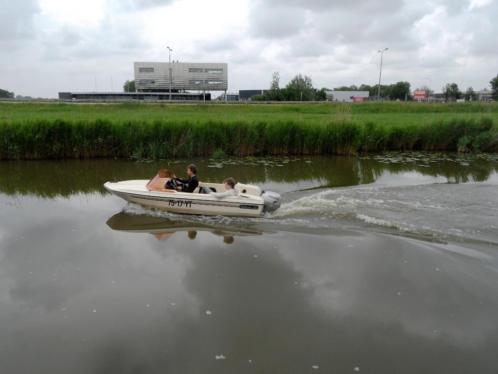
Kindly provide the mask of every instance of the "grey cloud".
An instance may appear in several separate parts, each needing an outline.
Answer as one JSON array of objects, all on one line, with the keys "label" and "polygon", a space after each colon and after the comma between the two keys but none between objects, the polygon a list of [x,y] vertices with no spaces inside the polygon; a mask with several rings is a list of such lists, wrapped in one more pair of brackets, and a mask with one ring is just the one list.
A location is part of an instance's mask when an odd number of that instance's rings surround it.
[{"label": "grey cloud", "polygon": [[387,44],[391,46],[396,45],[400,48],[407,49],[413,48],[413,41],[410,34],[413,24],[420,15],[407,13],[397,14],[391,17],[374,18],[368,21],[363,17],[352,17],[346,12],[343,11],[332,14],[323,14],[316,17],[316,26],[317,34],[322,39],[328,41],[334,41],[344,44],[362,45],[366,48],[377,49]]},{"label": "grey cloud", "polygon": [[290,48],[291,47],[290,51],[294,56],[299,57],[316,57],[328,54],[332,50],[331,46],[326,44],[318,39],[310,38],[309,39],[305,36],[301,37],[298,43],[289,43]]},{"label": "grey cloud", "polygon": [[196,43],[196,49],[201,49],[207,52],[213,53],[233,50],[237,48],[237,44],[234,38],[221,38],[223,39],[207,40],[200,41]]},{"label": "grey cloud", "polygon": [[496,35],[498,35],[498,24],[495,19],[494,15],[498,14],[498,3],[496,1],[486,7],[473,12],[472,13],[471,23],[473,27],[470,31],[473,35],[470,51],[477,56],[485,57],[496,56],[497,48],[498,44]]},{"label": "grey cloud", "polygon": [[355,13],[360,13],[358,12],[373,14],[381,12],[391,12],[402,8],[404,3],[403,1],[397,0],[385,0],[381,2],[369,0],[355,0],[353,4],[350,0],[281,0],[266,0],[260,3],[260,7],[263,3],[266,8],[265,11],[267,11],[273,7],[291,7],[310,10],[313,11],[325,11],[346,9]]},{"label": "grey cloud", "polygon": [[[390,47],[393,54],[398,53],[399,68],[417,63],[416,52],[428,47],[437,48],[443,57],[435,56],[420,62],[425,65],[440,66],[447,64],[456,64],[455,59],[473,52],[483,56],[496,54],[494,35],[498,33],[498,26],[490,16],[498,6],[496,3],[475,11],[473,16],[469,10],[469,0],[426,0],[415,3],[406,1],[389,0],[381,3],[368,0],[360,0],[353,3],[345,0],[334,1],[322,0],[272,0],[263,2],[255,2],[251,9],[251,29],[253,36],[284,41],[288,47],[284,53],[286,60],[302,57],[333,56],[334,47],[346,46],[355,59],[363,58],[383,46]],[[437,8],[442,10],[444,18],[434,20],[435,24],[423,24],[425,29],[429,26],[430,30],[425,32],[416,26],[419,21],[432,14]],[[401,54],[407,55],[403,64]],[[414,59],[409,59],[408,54],[414,54]],[[460,40],[456,49],[455,39]],[[456,58],[451,59],[448,54]]]},{"label": "grey cloud", "polygon": [[60,31],[60,41],[63,46],[68,47],[74,46],[78,44],[81,41],[82,37],[79,33],[66,27]]},{"label": "grey cloud", "polygon": [[38,0],[20,0],[16,1],[4,0],[0,0],[0,42],[11,42],[15,43],[16,40],[30,37],[34,34],[33,25],[33,16],[39,12]]},{"label": "grey cloud", "polygon": [[139,10],[151,8],[168,5],[174,2],[176,0],[107,0],[113,8],[122,10],[126,11]]},{"label": "grey cloud", "polygon": [[257,37],[276,38],[283,38],[291,36],[300,32],[306,22],[306,15],[304,10],[293,7],[276,6],[278,7],[266,8],[253,8],[251,12],[251,34]]},{"label": "grey cloud", "polygon": [[[428,11],[421,6],[416,7],[410,4],[406,5],[401,1],[389,0],[379,4],[368,0],[356,1],[353,6],[349,1],[342,0],[333,2],[322,0],[309,1],[299,0],[273,0],[269,2],[255,2],[251,9],[251,31],[254,36],[272,39],[282,39],[297,35],[307,35],[309,42],[318,37],[326,44],[333,45],[348,43],[359,43],[363,44],[375,42],[382,44],[387,42],[405,44],[409,37],[409,31],[415,21]],[[309,49],[312,55],[317,55],[315,48],[306,48],[298,47],[299,50]]]},{"label": "grey cloud", "polygon": [[[111,19],[105,19],[98,29],[92,30],[74,29],[65,27],[52,34],[44,35],[45,60],[71,60],[77,58],[89,59],[127,54],[141,51],[149,46],[148,42],[143,39],[140,35],[134,31],[138,26],[132,24],[116,23]],[[105,35],[105,37],[98,37],[101,35]]]}]

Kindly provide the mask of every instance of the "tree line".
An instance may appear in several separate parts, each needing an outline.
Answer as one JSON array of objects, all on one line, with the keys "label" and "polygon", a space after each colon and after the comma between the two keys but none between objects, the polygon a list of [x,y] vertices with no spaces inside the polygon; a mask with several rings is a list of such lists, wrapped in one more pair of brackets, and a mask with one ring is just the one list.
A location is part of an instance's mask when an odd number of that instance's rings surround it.
[{"label": "tree line", "polygon": [[267,90],[261,95],[253,97],[252,100],[261,101],[324,101],[327,99],[326,94],[326,88],[319,89],[313,88],[312,80],[309,76],[298,74],[283,88],[280,87],[280,76],[278,72],[273,72],[272,79],[269,90]]},{"label": "tree line", "polygon": [[[280,73],[273,73],[270,88],[261,95],[253,97],[253,100],[266,101],[325,101],[327,88],[318,89],[313,87],[312,80],[310,76],[298,74],[283,88],[280,87]],[[411,91],[411,86],[409,82],[400,81],[394,84],[380,86],[380,98],[384,100],[412,100]],[[453,101],[464,99],[467,101],[474,101],[478,99],[478,95],[474,89],[470,87],[464,92],[461,91],[457,83],[448,83],[442,89],[443,96],[446,101]],[[342,86],[334,89],[338,91],[368,91],[371,98],[375,98],[379,93],[379,89],[378,85],[361,84],[360,86],[353,85],[349,86]],[[493,100],[498,101],[498,73],[490,82],[492,97]],[[131,81],[126,81],[123,87],[124,92],[136,92],[135,81]],[[14,93],[0,88],[0,98],[11,99],[15,97]],[[427,86],[419,88],[428,92],[430,94],[434,94]]]},{"label": "tree line", "polygon": [[[326,92],[330,89],[324,88],[318,89],[313,87],[312,80],[309,76],[298,74],[283,88],[280,87],[280,76],[278,72],[272,74],[272,80],[269,89],[262,94],[251,98],[257,101],[323,101],[327,99]],[[401,81],[396,83],[388,85],[381,85],[379,90],[379,85],[370,85],[366,84],[336,87],[334,90],[339,91],[368,91],[371,98],[378,97],[383,100],[398,100],[403,101],[413,100],[410,83],[405,81]],[[474,101],[478,99],[478,94],[471,86],[463,93],[457,83],[448,83],[442,89],[443,98],[447,101],[454,101],[464,99],[467,101]],[[490,81],[493,100],[498,100],[498,75]],[[424,90],[431,96],[433,92],[429,87],[420,87],[419,90]]]}]

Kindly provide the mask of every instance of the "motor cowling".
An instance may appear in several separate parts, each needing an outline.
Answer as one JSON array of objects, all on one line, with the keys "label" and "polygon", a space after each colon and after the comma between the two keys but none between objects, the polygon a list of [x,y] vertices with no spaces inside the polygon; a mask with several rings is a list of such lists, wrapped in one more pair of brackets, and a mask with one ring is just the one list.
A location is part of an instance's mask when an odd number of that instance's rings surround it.
[{"label": "motor cowling", "polygon": [[272,212],[276,210],[280,207],[281,203],[281,195],[275,192],[269,191],[264,191],[261,196],[263,198],[264,204],[264,211],[267,212]]}]

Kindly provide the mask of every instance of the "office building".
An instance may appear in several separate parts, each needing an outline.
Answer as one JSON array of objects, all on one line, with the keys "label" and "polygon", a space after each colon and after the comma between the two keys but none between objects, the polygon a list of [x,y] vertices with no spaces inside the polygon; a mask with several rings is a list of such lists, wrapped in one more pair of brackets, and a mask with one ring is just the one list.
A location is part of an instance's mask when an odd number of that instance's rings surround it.
[{"label": "office building", "polygon": [[138,92],[169,92],[170,86],[172,92],[180,92],[188,90],[203,91],[226,91],[228,87],[227,72],[227,63],[194,63],[172,62],[171,64],[167,62],[135,62],[134,67],[135,85]]}]

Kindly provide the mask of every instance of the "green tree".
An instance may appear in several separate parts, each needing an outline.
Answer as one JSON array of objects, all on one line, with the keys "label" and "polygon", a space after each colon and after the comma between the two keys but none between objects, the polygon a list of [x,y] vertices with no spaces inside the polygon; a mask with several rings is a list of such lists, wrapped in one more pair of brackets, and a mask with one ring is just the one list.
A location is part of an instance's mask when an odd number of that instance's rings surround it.
[{"label": "green tree", "polygon": [[359,90],[357,86],[356,85],[352,85],[350,86],[344,86],[338,87],[333,90],[337,91],[355,91]]},{"label": "green tree", "polygon": [[325,101],[327,100],[327,96],[326,93],[327,89],[326,88],[322,88],[319,90],[315,90],[315,100],[320,101]]},{"label": "green tree", "polygon": [[462,94],[457,84],[455,83],[449,83],[444,87],[443,88],[443,93],[445,97],[446,101],[455,101],[461,98]]},{"label": "green tree", "polygon": [[[391,92],[393,87],[393,85],[381,85],[380,88],[380,98],[383,99],[390,99],[392,94]],[[369,94],[373,97],[376,97],[378,92],[378,86],[374,86],[372,88],[373,90],[374,91]]]},{"label": "green tree", "polygon": [[14,93],[12,92],[10,92],[6,90],[0,89],[0,98],[14,98]]},{"label": "green tree", "polygon": [[478,99],[478,95],[477,94],[472,87],[469,87],[466,91],[464,95],[465,100],[468,101],[475,101]]},{"label": "green tree", "polygon": [[358,89],[358,90],[363,91],[369,91],[367,92],[371,93],[375,87],[365,84],[361,84]]},{"label": "green tree", "polygon": [[494,100],[498,101],[498,75],[490,81],[490,83],[492,90],[492,96],[493,100]]},{"label": "green tree", "polygon": [[305,76],[298,74],[288,83],[283,94],[286,101],[310,101],[315,99],[315,90],[313,89],[311,77]]},{"label": "green tree", "polygon": [[390,86],[389,89],[389,96],[391,100],[408,100],[410,97],[410,86],[411,86],[409,82],[398,82],[395,84]]},{"label": "green tree", "polygon": [[128,79],[124,84],[123,88],[124,92],[136,92],[135,81],[133,80],[129,81]]},{"label": "green tree", "polygon": [[274,72],[272,75],[272,80],[269,91],[265,93],[264,98],[265,100],[280,101],[284,98],[283,97],[280,87],[280,77],[279,72]]}]

